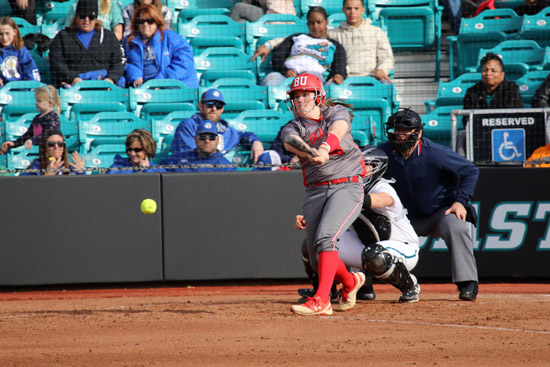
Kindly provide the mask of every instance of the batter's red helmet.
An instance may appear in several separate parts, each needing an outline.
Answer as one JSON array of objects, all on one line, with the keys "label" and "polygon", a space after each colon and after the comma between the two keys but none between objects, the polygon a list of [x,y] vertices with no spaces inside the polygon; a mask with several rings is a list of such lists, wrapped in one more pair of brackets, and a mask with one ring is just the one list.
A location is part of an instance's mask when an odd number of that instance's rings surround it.
[{"label": "batter's red helmet", "polygon": [[316,76],[312,74],[308,73],[303,73],[296,76],[290,85],[290,89],[287,93],[290,98],[292,98],[292,93],[296,91],[311,91],[315,92],[316,104],[320,105],[324,104],[326,96],[323,84],[320,79]]}]

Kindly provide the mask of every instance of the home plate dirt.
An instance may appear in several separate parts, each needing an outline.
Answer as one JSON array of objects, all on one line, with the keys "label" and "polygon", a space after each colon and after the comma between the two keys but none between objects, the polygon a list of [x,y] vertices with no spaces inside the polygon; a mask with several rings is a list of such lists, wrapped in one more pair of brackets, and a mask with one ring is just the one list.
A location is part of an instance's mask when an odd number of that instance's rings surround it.
[{"label": "home plate dirt", "polygon": [[157,286],[152,288],[47,290],[3,289],[0,293],[0,366],[302,366],[482,366],[549,366],[550,359],[550,284],[481,284],[477,302],[460,302],[454,284],[422,284],[420,303],[397,304],[398,291],[387,285],[375,285],[376,301],[359,301],[355,308],[345,313],[336,312],[331,317],[308,317],[293,315],[289,308],[299,299],[296,290],[306,284],[273,284],[169,286]]}]

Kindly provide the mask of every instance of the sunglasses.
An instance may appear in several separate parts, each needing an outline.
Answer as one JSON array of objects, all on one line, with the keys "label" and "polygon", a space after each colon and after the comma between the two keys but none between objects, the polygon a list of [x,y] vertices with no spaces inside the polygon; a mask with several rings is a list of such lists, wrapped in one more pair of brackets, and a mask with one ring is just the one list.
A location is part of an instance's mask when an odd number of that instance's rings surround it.
[{"label": "sunglasses", "polygon": [[202,134],[198,135],[198,139],[202,141],[208,140],[213,141],[217,138],[217,134],[207,133],[206,134]]},{"label": "sunglasses", "polygon": [[94,15],[86,15],[82,14],[78,15],[78,17],[80,20],[85,20],[87,18],[91,21],[95,20],[96,18],[96,16]]},{"label": "sunglasses", "polygon": [[216,109],[222,109],[224,107],[224,103],[223,103],[219,101],[206,101],[205,104],[208,108],[216,107]]},{"label": "sunglasses", "polygon": [[146,23],[150,25],[151,25],[155,24],[155,20],[151,19],[137,19],[136,22],[139,25],[144,25]]},{"label": "sunglasses", "polygon": [[126,151],[128,153],[132,152],[139,153],[143,151],[145,149],[141,148],[127,148]]},{"label": "sunglasses", "polygon": [[65,146],[65,142],[47,142],[47,147],[52,148],[56,146],[56,145],[60,148],[64,148]]}]

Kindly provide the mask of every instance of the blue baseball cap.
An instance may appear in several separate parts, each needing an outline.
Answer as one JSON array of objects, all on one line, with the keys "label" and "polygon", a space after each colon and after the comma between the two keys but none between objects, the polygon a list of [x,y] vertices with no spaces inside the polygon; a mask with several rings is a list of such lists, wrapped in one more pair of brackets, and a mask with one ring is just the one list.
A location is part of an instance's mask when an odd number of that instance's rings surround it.
[{"label": "blue baseball cap", "polygon": [[218,135],[218,131],[216,123],[210,120],[204,120],[199,123],[196,133],[196,135],[197,135],[205,133],[211,133],[217,135]]},{"label": "blue baseball cap", "polygon": [[225,102],[222,93],[217,89],[210,89],[208,90],[202,94],[201,98],[201,102],[212,101],[217,101],[222,102],[225,106]]}]

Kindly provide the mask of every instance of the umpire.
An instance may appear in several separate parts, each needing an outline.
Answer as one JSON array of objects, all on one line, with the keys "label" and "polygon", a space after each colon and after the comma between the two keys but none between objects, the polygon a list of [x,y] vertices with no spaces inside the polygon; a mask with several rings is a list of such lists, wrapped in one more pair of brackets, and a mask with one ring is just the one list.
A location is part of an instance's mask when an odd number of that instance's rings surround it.
[{"label": "umpire", "polygon": [[474,164],[447,148],[422,137],[423,127],[420,116],[409,108],[393,114],[388,120],[385,131],[389,141],[380,146],[389,157],[389,164],[384,178],[395,179],[394,187],[407,210],[412,225],[419,236],[441,237],[450,251],[452,279],[460,291],[459,298],[465,301],[475,301],[478,291],[478,282],[477,267],[473,252],[472,225],[476,223],[476,214],[474,208],[468,203],[473,195],[480,171]]}]

